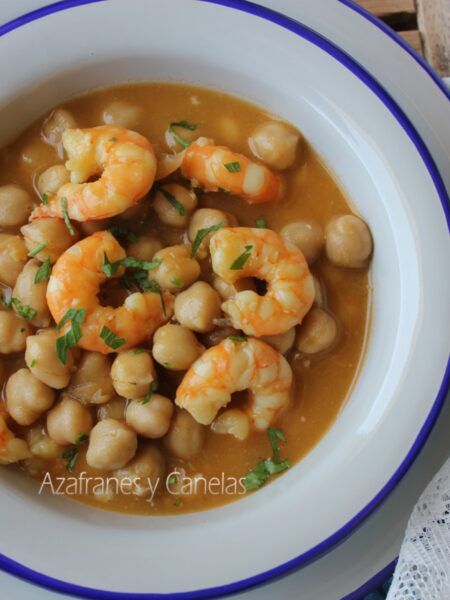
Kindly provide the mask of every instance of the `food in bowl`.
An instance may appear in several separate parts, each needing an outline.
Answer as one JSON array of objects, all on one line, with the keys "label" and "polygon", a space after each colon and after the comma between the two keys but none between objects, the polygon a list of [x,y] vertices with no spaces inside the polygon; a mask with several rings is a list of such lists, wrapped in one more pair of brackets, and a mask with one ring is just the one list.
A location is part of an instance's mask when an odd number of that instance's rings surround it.
[{"label": "food in bowl", "polygon": [[154,83],[123,86],[96,91],[63,104],[28,128],[0,154],[0,276],[3,304],[0,313],[0,338],[2,397],[0,408],[0,464],[15,465],[53,491],[61,484],[68,495],[96,506],[130,513],[167,514],[211,508],[258,489],[303,457],[329,429],[349,394],[364,355],[370,316],[369,267],[373,249],[369,227],[352,210],[335,180],[297,128],[256,106],[220,92],[176,84]]}]

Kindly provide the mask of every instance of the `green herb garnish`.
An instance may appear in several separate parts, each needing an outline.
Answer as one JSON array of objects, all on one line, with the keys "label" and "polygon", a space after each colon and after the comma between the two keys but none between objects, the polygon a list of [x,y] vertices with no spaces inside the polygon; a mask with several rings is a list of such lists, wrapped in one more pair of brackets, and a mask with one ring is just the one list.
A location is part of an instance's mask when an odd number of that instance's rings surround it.
[{"label": "green herb garnish", "polygon": [[46,247],[46,245],[45,243],[41,243],[35,248],[31,251],[29,252],[27,256],[32,258],[34,257]]},{"label": "green herb garnish", "polygon": [[162,290],[159,284],[156,280],[150,280],[147,285],[145,291],[151,292],[159,294],[162,307],[162,309],[164,317],[168,316],[167,315],[166,311],[166,307]]},{"label": "green herb garnish", "polygon": [[67,208],[67,198],[62,196],[61,201],[61,205],[65,224],[71,236],[75,236],[75,232],[70,221]]},{"label": "green herb garnish", "polygon": [[24,327],[20,328],[20,333],[22,333],[26,331],[26,328],[22,328]]},{"label": "green herb garnish", "polygon": [[37,316],[37,311],[33,308],[28,305],[22,304],[18,298],[11,297],[10,301],[6,304],[8,308],[9,307],[14,306],[18,314],[23,318],[28,321],[33,319]]},{"label": "green herb garnish", "polygon": [[179,215],[183,217],[186,215],[186,211],[184,205],[180,202],[179,202],[175,196],[163,188],[161,187],[156,191],[159,191],[170,204],[178,211]]},{"label": "green herb garnish", "polygon": [[251,254],[251,251],[253,247],[252,245],[246,245],[245,247],[245,251],[234,261],[230,267],[231,270],[238,270],[242,269],[249,258]]},{"label": "green herb garnish", "polygon": [[75,443],[76,444],[78,445],[82,443],[88,439],[88,436],[85,434],[81,434],[76,438]]},{"label": "green herb garnish", "polygon": [[230,163],[225,163],[224,165],[227,170],[231,173],[241,172],[241,167],[239,162],[232,162]]},{"label": "green herb garnish", "polygon": [[157,380],[154,380],[150,385],[149,390],[146,395],[142,401],[142,405],[144,405],[151,401],[153,394],[158,390],[159,384]]},{"label": "green herb garnish", "polygon": [[33,359],[30,364],[30,368],[34,368],[36,365],[36,359]]},{"label": "green herb garnish", "polygon": [[137,236],[127,227],[114,224],[108,227],[108,231],[120,242],[130,242],[132,243],[137,242]]},{"label": "green herb garnish", "polygon": [[179,505],[180,507],[181,501],[181,500],[182,499],[178,498],[174,501],[174,506],[178,507]]},{"label": "green herb garnish", "polygon": [[66,467],[67,471],[71,473],[73,470],[78,458],[78,454],[79,452],[78,448],[74,447],[66,451],[62,454],[62,458],[67,459],[68,463],[67,461]]},{"label": "green herb garnish", "polygon": [[109,141],[112,142],[116,142],[118,138],[114,136],[112,137],[111,137]]},{"label": "green herb garnish", "polygon": [[142,348],[137,348],[133,350],[133,354],[136,355],[146,352],[146,349]]},{"label": "green herb garnish", "polygon": [[171,284],[176,286],[178,287],[182,287],[184,286],[184,282],[179,279],[180,278],[174,277],[171,280]]},{"label": "green herb garnish", "polygon": [[57,324],[56,329],[59,331],[66,323],[71,322],[71,328],[62,336],[56,339],[56,350],[58,358],[63,365],[66,365],[69,350],[76,345],[82,336],[82,331],[80,326],[84,321],[86,313],[86,309],[72,309],[74,308],[68,310],[60,322]]},{"label": "green herb garnish", "polygon": [[268,428],[268,435],[272,450],[273,456],[261,461],[244,477],[244,485],[247,491],[253,490],[259,488],[266,483],[270,476],[284,471],[291,467],[290,461],[281,459],[280,453],[279,440],[285,443],[285,437],[281,430],[272,428]]},{"label": "green herb garnish", "polygon": [[182,148],[186,148],[190,146],[191,142],[184,140],[173,128],[178,127],[192,131],[196,130],[197,126],[196,124],[190,124],[185,120],[181,120],[183,121],[173,122],[169,124],[168,130],[175,140]]},{"label": "green herb garnish", "polygon": [[103,326],[100,333],[100,337],[105,343],[109,347],[114,350],[115,350],[121,346],[125,343],[125,338],[120,338],[111,330],[107,326]]},{"label": "green herb garnish", "polygon": [[273,453],[273,457],[276,462],[281,462],[280,453],[280,447],[277,440],[281,440],[282,442],[286,441],[283,433],[280,429],[270,428],[268,430],[268,435],[271,445]]},{"label": "green herb garnish", "polygon": [[50,276],[52,268],[51,263],[49,258],[46,258],[45,260],[40,266],[36,272],[34,282],[36,284],[48,280]]},{"label": "green herb garnish", "polygon": [[112,263],[110,262],[106,253],[104,251],[103,264],[101,265],[101,269],[105,275],[109,278],[114,276],[116,274],[119,267],[121,261],[117,261]]},{"label": "green herb garnish", "polygon": [[266,219],[260,218],[258,219],[256,219],[255,223],[257,228],[261,228],[265,229],[267,228],[267,224],[265,220]]},{"label": "green herb garnish", "polygon": [[210,233],[216,231],[226,224],[223,222],[211,226],[207,228],[199,229],[197,232],[196,236],[192,245],[191,253],[191,257],[194,257],[200,246],[205,237]]},{"label": "green herb garnish", "polygon": [[221,193],[227,194],[231,194],[232,193],[228,190],[224,188],[220,187],[218,188]]},{"label": "green herb garnish", "polygon": [[227,338],[233,341],[240,342],[244,342],[248,341],[248,338],[246,336],[242,335],[231,335]]},{"label": "green herb garnish", "polygon": [[104,255],[104,260],[101,269],[105,274],[109,278],[115,276],[119,267],[123,266],[126,268],[132,268],[139,269],[144,271],[148,271],[156,268],[160,265],[162,261],[157,259],[150,261],[146,261],[137,259],[133,257],[127,257],[118,261],[110,262],[105,252]]},{"label": "green herb garnish", "polygon": [[48,194],[46,193],[44,193],[42,197],[42,202],[44,206],[48,204]]}]

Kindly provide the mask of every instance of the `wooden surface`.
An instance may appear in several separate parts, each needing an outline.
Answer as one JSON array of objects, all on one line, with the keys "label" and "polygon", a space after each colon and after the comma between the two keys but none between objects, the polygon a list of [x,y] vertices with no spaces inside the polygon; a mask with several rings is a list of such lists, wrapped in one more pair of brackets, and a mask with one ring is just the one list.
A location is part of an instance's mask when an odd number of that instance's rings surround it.
[{"label": "wooden surface", "polygon": [[359,4],[381,19],[392,28],[409,44],[418,52],[423,55],[438,73],[443,76],[450,76],[450,0],[356,0]]}]

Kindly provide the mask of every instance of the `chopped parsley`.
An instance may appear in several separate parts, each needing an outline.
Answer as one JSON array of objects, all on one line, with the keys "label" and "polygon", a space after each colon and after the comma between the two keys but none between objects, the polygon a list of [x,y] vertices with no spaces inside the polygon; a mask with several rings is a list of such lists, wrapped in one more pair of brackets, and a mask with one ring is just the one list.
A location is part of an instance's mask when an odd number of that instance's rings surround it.
[{"label": "chopped parsley", "polygon": [[231,335],[227,338],[233,341],[240,342],[242,343],[248,341],[248,338],[244,335]]},{"label": "chopped parsley", "polygon": [[101,269],[105,274],[109,278],[115,276],[119,267],[123,266],[126,268],[133,268],[142,270],[147,271],[157,268],[161,264],[161,260],[146,261],[137,259],[133,257],[128,257],[114,262],[110,262],[105,251],[103,263]]},{"label": "chopped parsley", "polygon": [[136,355],[146,352],[146,349],[142,348],[137,348],[133,350],[133,354]]},{"label": "chopped parsley", "polygon": [[30,364],[30,368],[34,368],[35,367],[37,363],[36,359],[33,359]]},{"label": "chopped parsley", "polygon": [[200,246],[205,237],[212,232],[216,231],[225,225],[224,221],[209,227],[198,230],[196,236],[192,245],[191,253],[191,257],[194,257]]},{"label": "chopped parsley", "polygon": [[67,228],[71,236],[75,236],[75,232],[69,218],[67,207],[67,198],[62,196],[61,201],[61,205],[64,221]]},{"label": "chopped parsley", "polygon": [[37,311],[33,308],[28,305],[22,304],[18,298],[12,297],[11,298],[8,304],[7,302],[7,307],[13,306],[18,314],[23,318],[28,321],[33,319],[37,316]]},{"label": "chopped parsley", "polygon": [[234,261],[230,267],[231,270],[238,270],[242,269],[249,258],[251,254],[251,251],[253,247],[252,245],[246,245],[245,247],[245,251]]},{"label": "chopped parsley", "polygon": [[62,454],[62,458],[67,460],[66,467],[67,471],[71,473],[73,470],[78,458],[79,451],[77,447],[74,447],[67,450]]},{"label": "chopped parsley", "polygon": [[224,188],[220,187],[219,188],[218,187],[219,191],[220,192],[226,194],[230,194],[232,193],[228,190]]},{"label": "chopped parsley", "polygon": [[44,193],[42,197],[42,202],[44,206],[48,204],[48,194],[46,193]]},{"label": "chopped parsley", "polygon": [[285,437],[283,433],[280,429],[268,428],[268,434],[269,440],[271,444],[273,455],[274,460],[277,462],[281,462],[280,452],[280,448],[278,440],[285,442],[286,441]]},{"label": "chopped parsley", "polygon": [[34,257],[46,247],[46,243],[42,243],[40,244],[28,253],[28,257],[32,258]]},{"label": "chopped parsley", "polygon": [[224,165],[227,170],[231,173],[241,172],[241,167],[239,162],[232,162],[230,163],[225,163]]},{"label": "chopped parsley", "polygon": [[174,502],[174,506],[178,507],[178,505],[179,507],[181,503],[181,499],[180,498],[176,498]]},{"label": "chopped parsley", "polygon": [[174,122],[170,123],[168,129],[169,132],[178,144],[184,149],[190,146],[191,142],[185,140],[176,132],[174,128],[178,127],[192,131],[196,130],[197,126],[196,124],[190,124],[185,120]]},{"label": "chopped parsley", "polygon": [[116,142],[118,138],[114,136],[112,137],[111,137],[109,141],[112,142]]},{"label": "chopped parsley", "polygon": [[71,322],[71,328],[62,336],[56,339],[56,350],[58,358],[63,365],[66,365],[69,350],[75,346],[82,337],[82,331],[80,325],[85,321],[86,309],[75,309],[71,308],[66,313],[60,322],[57,324],[56,329],[59,331],[66,323]]},{"label": "chopped parsley", "polygon": [[271,476],[283,472],[292,466],[289,460],[281,459],[278,440],[285,442],[285,437],[281,430],[272,428],[269,428],[268,433],[269,440],[272,448],[272,457],[260,461],[244,478],[244,485],[247,491],[257,489],[264,485]]},{"label": "chopped parsley", "polygon": [[115,350],[121,346],[125,343],[125,339],[119,337],[111,330],[107,326],[103,326],[100,333],[100,337],[105,343],[109,347],[114,350]]},{"label": "chopped parsley", "polygon": [[168,191],[166,190],[162,187],[161,187],[156,190],[161,193],[164,197],[178,212],[181,217],[187,216],[186,215],[186,211],[184,205],[180,202],[179,202],[175,196]]},{"label": "chopped parsley", "polygon": [[260,219],[256,219],[255,223],[257,228],[261,228],[266,229],[267,227],[267,223],[264,218],[258,218]]},{"label": "chopped parsley", "polygon": [[174,277],[171,280],[171,284],[176,286],[178,287],[182,287],[184,286],[184,282],[179,279],[180,278]]},{"label": "chopped parsley", "polygon": [[130,242],[132,243],[137,242],[137,236],[127,227],[114,224],[108,227],[108,231],[120,242]]},{"label": "chopped parsley", "polygon": [[40,283],[49,279],[51,272],[52,268],[51,263],[49,258],[46,258],[46,259],[40,266],[36,272],[34,282],[36,284]]},{"label": "chopped parsley", "polygon": [[158,390],[159,384],[157,380],[154,380],[150,385],[149,390],[146,395],[142,401],[142,405],[144,405],[151,401],[152,398],[154,393]]},{"label": "chopped parsley", "polygon": [[82,443],[88,439],[88,436],[85,434],[81,434],[76,438],[75,443],[76,444],[78,445]]}]

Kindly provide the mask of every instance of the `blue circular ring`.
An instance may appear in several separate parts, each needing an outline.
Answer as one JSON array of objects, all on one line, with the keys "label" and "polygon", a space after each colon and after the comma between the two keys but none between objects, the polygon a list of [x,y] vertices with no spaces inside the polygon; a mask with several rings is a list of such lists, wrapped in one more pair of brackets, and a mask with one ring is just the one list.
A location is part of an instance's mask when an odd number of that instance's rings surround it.
[{"label": "blue circular ring", "polygon": [[[163,599],[186,600],[217,597],[237,592],[274,579],[317,558],[341,542],[377,508],[401,480],[412,464],[429,436],[443,405],[450,382],[450,359],[449,359],[439,391],[431,410],[414,443],[404,460],[382,489],[363,509],[341,528],[328,538],[301,555],[279,566],[257,575],[223,586],[187,592],[167,594],[151,593],[122,593],[89,588],[65,582],[34,571],[0,553],[0,569],[38,585],[66,594],[71,594],[86,598],[110,600],[159,600]],[[428,149],[409,119],[381,84],[358,63],[333,43],[308,27],[271,9],[260,6],[246,0],[197,0],[227,7],[247,13],[271,22],[292,32],[322,49],[348,69],[364,83],[383,103],[403,128],[415,146],[431,177],[441,202],[448,226],[450,229],[450,200],[440,174]],[[63,10],[104,0],[63,0],[31,12],[0,26],[0,37],[33,21]],[[344,3],[351,6],[349,0],[339,0]],[[432,73],[428,67],[427,72]]]}]

